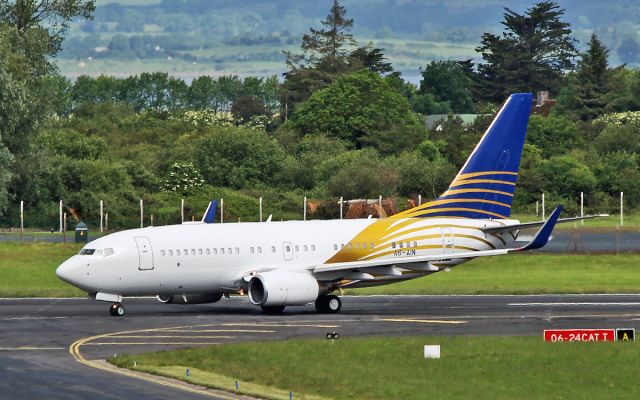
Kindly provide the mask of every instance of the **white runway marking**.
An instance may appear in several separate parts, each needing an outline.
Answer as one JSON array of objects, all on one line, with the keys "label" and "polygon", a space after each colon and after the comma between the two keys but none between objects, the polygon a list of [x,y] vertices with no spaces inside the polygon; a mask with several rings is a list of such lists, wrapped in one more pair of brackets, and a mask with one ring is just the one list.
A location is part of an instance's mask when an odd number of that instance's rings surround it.
[{"label": "white runway marking", "polygon": [[421,323],[444,324],[465,324],[468,322],[466,321],[439,320],[419,319],[412,319],[390,318],[383,318],[382,321],[393,322],[406,322]]},{"label": "white runway marking", "polygon": [[508,306],[640,306],[640,302],[532,302],[530,303],[508,303]]},{"label": "white runway marking", "polygon": [[69,317],[65,316],[58,316],[56,317],[16,317],[4,318],[0,319],[1,321],[24,320],[39,320],[60,319],[65,319]]},{"label": "white runway marking", "polygon": [[45,350],[43,351],[56,350],[64,350],[67,348],[63,347],[37,347],[27,346],[23,346],[21,347],[13,347],[15,348],[4,347],[0,348],[0,351],[38,351]]}]

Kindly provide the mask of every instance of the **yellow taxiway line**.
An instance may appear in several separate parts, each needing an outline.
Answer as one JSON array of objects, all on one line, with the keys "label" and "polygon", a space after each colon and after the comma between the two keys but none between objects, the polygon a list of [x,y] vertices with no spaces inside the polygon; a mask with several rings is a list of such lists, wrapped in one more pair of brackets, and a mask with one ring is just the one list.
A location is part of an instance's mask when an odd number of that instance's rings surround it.
[{"label": "yellow taxiway line", "polygon": [[[143,330],[116,332],[88,337],[78,340],[71,344],[69,348],[70,353],[76,361],[84,365],[103,371],[133,378],[175,389],[184,391],[209,397],[231,400],[237,399],[237,397],[224,396],[218,393],[213,393],[206,389],[199,389],[187,386],[186,384],[179,384],[167,381],[163,379],[151,376],[142,375],[122,369],[113,369],[101,365],[95,362],[86,359],[80,351],[80,347],[84,345],[90,345],[92,341],[113,337],[115,335],[120,335],[133,334],[143,332],[157,331],[157,329],[147,329]],[[177,344],[173,342],[169,344]]]}]

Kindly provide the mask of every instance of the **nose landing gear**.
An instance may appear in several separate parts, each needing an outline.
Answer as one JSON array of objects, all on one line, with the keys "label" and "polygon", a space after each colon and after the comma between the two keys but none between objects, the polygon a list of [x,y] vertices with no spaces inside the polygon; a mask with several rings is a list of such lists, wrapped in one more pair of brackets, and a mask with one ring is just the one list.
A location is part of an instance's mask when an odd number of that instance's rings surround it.
[{"label": "nose landing gear", "polygon": [[124,306],[120,303],[114,303],[110,306],[109,311],[111,316],[117,316],[119,317],[124,315],[125,314],[125,310]]}]

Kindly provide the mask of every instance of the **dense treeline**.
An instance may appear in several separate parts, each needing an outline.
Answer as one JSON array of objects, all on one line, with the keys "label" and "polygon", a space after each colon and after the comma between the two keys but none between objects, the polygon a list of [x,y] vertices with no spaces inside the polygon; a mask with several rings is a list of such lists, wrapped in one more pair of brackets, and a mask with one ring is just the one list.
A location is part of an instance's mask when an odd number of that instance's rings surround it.
[{"label": "dense treeline", "polygon": [[[577,52],[562,10],[553,2],[539,2],[522,14],[505,9],[503,34],[484,34],[479,45],[485,61],[478,66],[469,61],[441,61],[425,65],[419,87],[405,82],[387,61],[382,48],[359,44],[350,32],[355,21],[346,17],[346,9],[336,1],[322,24],[303,37],[299,53],[285,53],[288,69],[282,81],[272,78],[200,77],[189,83],[163,73],[147,73],[122,79],[110,77],[80,77],[73,82],[57,75],[51,57],[63,32],[45,30],[37,21],[21,32],[6,16],[0,26],[0,134],[0,207],[2,224],[17,224],[17,202],[25,200],[29,224],[49,227],[57,221],[57,203],[61,199],[91,223],[96,221],[99,201],[104,199],[112,227],[137,225],[137,201],[144,198],[147,215],[154,214],[156,224],[179,222],[180,198],[187,198],[187,215],[200,213],[210,198],[225,197],[227,220],[256,220],[258,196],[265,197],[266,212],[277,218],[299,218],[303,195],[317,199],[358,198],[374,198],[379,195],[406,198],[420,194],[426,199],[436,197],[445,189],[479,139],[509,92],[547,90],[558,102],[540,107],[531,118],[514,206],[517,211],[531,210],[543,191],[549,201],[561,201],[574,213],[582,191],[591,210],[616,212],[618,192],[624,191],[627,207],[635,207],[640,200],[640,115],[639,111],[640,74],[636,69],[608,67],[608,51],[594,34],[585,53]],[[56,19],[91,12],[92,2],[48,2]],[[450,114],[429,130],[425,128],[424,114]],[[470,125],[451,113],[478,113]],[[319,216],[335,217],[338,207],[326,207]],[[51,46],[32,51],[46,37]],[[531,36],[524,27],[533,27],[539,34]],[[4,9],[2,16],[21,10]],[[67,4],[77,8],[60,9]]]}]

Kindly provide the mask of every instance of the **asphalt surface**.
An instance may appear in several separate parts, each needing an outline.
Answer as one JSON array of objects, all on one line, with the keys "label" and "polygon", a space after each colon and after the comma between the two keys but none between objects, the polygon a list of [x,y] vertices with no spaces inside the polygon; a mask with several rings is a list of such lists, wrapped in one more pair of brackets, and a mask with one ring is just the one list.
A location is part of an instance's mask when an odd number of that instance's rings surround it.
[{"label": "asphalt surface", "polygon": [[164,305],[152,299],[126,299],[127,314],[123,317],[110,317],[107,312],[108,304],[81,299],[0,299],[0,399],[124,399],[198,399],[211,397],[176,389],[97,369],[77,361],[78,355],[87,360],[99,360],[117,354],[250,341],[283,340],[293,338],[324,338],[327,332],[338,332],[342,337],[379,336],[420,335],[533,335],[542,337],[543,329],[565,328],[640,328],[640,295],[544,295],[540,296],[391,296],[343,297],[343,312],[333,315],[317,314],[312,306],[288,308],[282,316],[267,316],[249,304],[246,298],[224,299],[216,305]]}]

